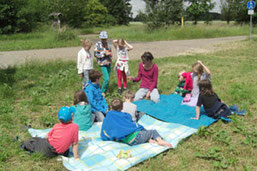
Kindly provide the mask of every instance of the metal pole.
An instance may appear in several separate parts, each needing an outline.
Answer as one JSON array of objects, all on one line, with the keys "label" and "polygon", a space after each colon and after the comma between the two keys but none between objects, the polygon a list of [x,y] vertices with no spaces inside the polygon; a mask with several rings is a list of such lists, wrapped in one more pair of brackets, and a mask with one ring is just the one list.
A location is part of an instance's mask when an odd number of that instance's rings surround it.
[{"label": "metal pole", "polygon": [[250,15],[250,42],[252,39],[252,15]]}]

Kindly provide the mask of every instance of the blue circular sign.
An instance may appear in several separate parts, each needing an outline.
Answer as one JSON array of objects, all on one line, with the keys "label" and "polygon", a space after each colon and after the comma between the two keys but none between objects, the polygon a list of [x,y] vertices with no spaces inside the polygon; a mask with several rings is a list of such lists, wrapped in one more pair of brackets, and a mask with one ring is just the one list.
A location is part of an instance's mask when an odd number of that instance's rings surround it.
[{"label": "blue circular sign", "polygon": [[249,10],[253,10],[255,7],[255,2],[254,1],[250,1],[247,3],[247,7]]}]

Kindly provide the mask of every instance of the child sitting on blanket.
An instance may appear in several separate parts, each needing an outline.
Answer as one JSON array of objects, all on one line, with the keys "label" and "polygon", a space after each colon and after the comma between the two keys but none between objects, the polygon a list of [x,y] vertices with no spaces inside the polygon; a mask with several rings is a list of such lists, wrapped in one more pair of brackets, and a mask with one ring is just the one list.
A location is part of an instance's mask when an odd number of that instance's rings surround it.
[{"label": "child sitting on blanket", "polygon": [[[193,88],[192,87],[191,95],[189,94],[187,94],[183,101],[183,105],[184,104],[191,106],[196,106],[197,101],[199,94],[199,83],[201,80],[208,79],[210,80],[211,78],[211,73],[208,67],[204,65],[201,61],[197,61],[192,67],[192,73],[189,75],[191,75]],[[191,96],[186,96],[189,95]]]},{"label": "child sitting on blanket", "polygon": [[79,126],[79,130],[83,131],[87,131],[92,125],[94,121],[95,117],[96,116],[92,115],[92,110],[91,106],[88,102],[87,96],[83,90],[78,90],[74,95],[74,106],[76,110],[74,115],[74,119],[73,122],[77,124]]},{"label": "child sitting on blanket", "polygon": [[101,122],[102,122],[108,110],[108,106],[106,101],[103,95],[99,85],[101,80],[101,77],[102,75],[100,71],[92,70],[90,70],[89,75],[90,80],[87,85],[84,89],[85,92],[88,98],[88,100],[92,108],[92,112],[94,116],[95,114],[96,121]]},{"label": "child sitting on blanket", "polygon": [[79,160],[78,149],[78,131],[79,129],[77,124],[73,123],[72,124],[73,118],[72,114],[73,112],[74,114],[75,110],[72,106],[71,108],[67,107],[63,107],[59,110],[58,114],[58,118],[61,122],[54,125],[54,126],[45,138],[34,137],[24,143],[21,147],[30,152],[38,152],[43,154],[48,157],[54,157],[58,155],[63,155],[67,157],[68,157],[70,144],[71,146],[72,144],[74,158]]},{"label": "child sitting on blanket", "polygon": [[122,101],[118,99],[114,99],[111,104],[111,108],[112,110],[107,113],[106,117],[103,122],[101,130],[101,136],[102,140],[109,141],[107,140],[116,141],[120,141],[127,144],[132,146],[135,145],[149,142],[150,143],[155,143],[159,145],[168,147],[172,147],[171,144],[163,140],[162,138],[156,130],[148,130],[144,129],[144,127],[137,123],[132,120],[132,118],[130,114],[121,112],[123,105]]},{"label": "child sitting on blanket", "polygon": [[216,119],[223,117],[223,118],[227,118],[231,113],[230,109],[227,106],[227,105],[222,102],[214,91],[213,91],[211,82],[207,79],[203,80],[202,79],[199,83],[200,94],[198,98],[196,109],[196,117],[190,119],[196,119],[197,121],[200,117],[200,108],[202,104],[203,106],[205,111],[208,116],[213,118]]},{"label": "child sitting on blanket", "polygon": [[132,120],[136,122],[137,121],[145,114],[143,112],[139,112],[137,111],[137,107],[136,105],[132,103],[134,101],[135,93],[132,93],[134,92],[127,90],[129,91],[126,91],[123,97],[124,100],[122,112],[127,113],[128,113],[132,116]]},{"label": "child sitting on blanket", "polygon": [[127,113],[128,113],[132,116],[132,120],[135,121],[137,120],[136,115],[137,110],[137,106],[131,102],[135,101],[134,100],[135,94],[128,90],[129,91],[126,91],[124,96],[123,98],[125,102],[123,103],[123,107],[122,112]]},{"label": "child sitting on blanket", "polygon": [[180,96],[184,97],[187,95],[185,94],[190,94],[193,87],[192,83],[191,72],[185,72],[184,70],[180,72],[179,72],[178,76],[179,80],[179,83],[176,88],[174,92],[175,94],[179,94]]}]

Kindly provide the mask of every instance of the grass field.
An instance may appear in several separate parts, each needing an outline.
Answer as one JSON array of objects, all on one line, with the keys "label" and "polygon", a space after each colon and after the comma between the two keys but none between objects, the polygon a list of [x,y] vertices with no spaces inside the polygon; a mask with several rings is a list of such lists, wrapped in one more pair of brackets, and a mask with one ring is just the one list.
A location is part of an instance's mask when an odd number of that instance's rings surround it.
[{"label": "grass field", "polygon": [[[90,36],[89,39],[98,40],[98,35],[101,30],[107,30],[111,39],[123,38],[129,41],[145,42],[148,41],[173,40],[188,39],[211,38],[232,36],[247,35],[249,34],[249,25],[236,25],[233,23],[228,26],[225,22],[217,21],[209,25],[200,22],[197,26],[193,25],[189,21],[182,30],[180,26],[173,26],[163,29],[153,31],[149,31],[146,25],[139,23],[133,22],[126,26],[101,27],[78,29],[69,29],[69,32],[64,34],[64,36],[59,39],[57,38],[58,33],[47,26],[44,26],[37,30],[31,33],[22,33],[10,35],[2,35],[0,38],[0,51],[20,50],[35,49],[40,49],[61,47],[78,46],[80,45],[79,36],[81,34],[97,34],[94,36]],[[253,28],[253,33],[257,35],[257,27]],[[64,38],[69,37],[70,33],[74,35],[73,37],[67,40]]]},{"label": "grass field", "polygon": [[[251,42],[245,41],[225,45],[225,49],[214,53],[156,59],[154,61],[159,67],[159,76],[158,87],[161,94],[170,94],[174,89],[177,83],[177,73],[183,69],[190,70],[192,64],[198,60],[200,60],[210,68],[212,75],[212,82],[214,87],[214,91],[218,94],[220,98],[228,104],[236,104],[243,108],[247,109],[247,115],[244,117],[232,116],[233,122],[226,124],[220,121],[207,128],[203,128],[196,134],[181,142],[176,149],[169,150],[130,169],[131,170],[214,170],[218,169],[239,170],[257,170],[257,130],[256,126],[257,118],[257,82],[256,78],[257,68],[257,39]],[[31,137],[24,128],[25,124],[30,125],[34,128],[49,128],[58,122],[57,117],[57,112],[61,106],[71,105],[73,101],[73,93],[81,88],[81,81],[77,74],[76,66],[75,62],[54,61],[49,63],[31,62],[21,66],[0,70],[0,132],[1,136],[0,141],[0,170],[63,170],[62,162],[58,162],[55,158],[49,160],[38,154],[29,155],[24,151],[19,148],[20,143],[13,140],[16,136],[20,136],[24,140]],[[118,96],[117,89],[116,76],[112,72],[109,92],[106,97],[108,101]],[[130,61],[130,67],[132,75],[136,75],[139,61]],[[128,88],[136,91],[140,85],[129,83]],[[99,69],[96,65],[95,69]]]}]

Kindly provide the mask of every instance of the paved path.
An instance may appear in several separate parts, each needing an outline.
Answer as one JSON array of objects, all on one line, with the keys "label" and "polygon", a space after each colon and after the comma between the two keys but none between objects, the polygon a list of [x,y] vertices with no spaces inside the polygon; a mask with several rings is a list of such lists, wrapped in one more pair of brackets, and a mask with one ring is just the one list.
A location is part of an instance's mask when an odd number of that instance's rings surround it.
[{"label": "paved path", "polygon": [[[143,52],[148,51],[152,52],[155,58],[159,58],[163,57],[183,55],[185,54],[200,53],[209,52],[217,49],[217,45],[236,41],[240,41],[246,39],[246,36],[237,36],[235,37],[216,38],[208,39],[181,40],[164,41],[148,42],[130,42],[135,47],[129,54],[130,59],[139,59]],[[77,52],[79,51],[81,47],[69,47],[67,48],[41,49],[42,50],[32,50],[16,51],[0,52],[0,67],[5,67],[9,65],[20,64],[24,63],[30,60],[41,60],[45,61],[49,60],[54,59],[76,60],[77,56]],[[116,53],[113,49],[114,58],[116,57]],[[93,48],[90,49],[93,50]]]}]

